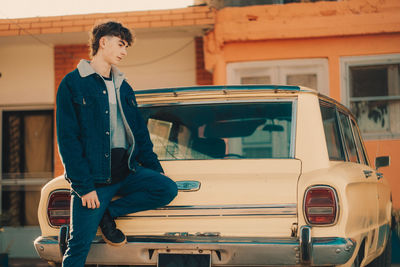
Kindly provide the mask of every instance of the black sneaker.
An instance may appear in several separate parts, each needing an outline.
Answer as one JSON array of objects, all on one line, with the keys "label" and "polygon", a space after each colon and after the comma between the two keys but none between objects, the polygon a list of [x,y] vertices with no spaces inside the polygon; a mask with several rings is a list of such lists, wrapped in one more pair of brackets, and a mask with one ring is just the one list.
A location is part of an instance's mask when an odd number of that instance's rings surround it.
[{"label": "black sneaker", "polygon": [[111,216],[108,210],[107,209],[100,222],[100,227],[104,241],[109,244],[115,246],[121,246],[125,244],[127,240],[126,241],[126,236],[120,230],[116,228],[116,224],[114,220]]}]

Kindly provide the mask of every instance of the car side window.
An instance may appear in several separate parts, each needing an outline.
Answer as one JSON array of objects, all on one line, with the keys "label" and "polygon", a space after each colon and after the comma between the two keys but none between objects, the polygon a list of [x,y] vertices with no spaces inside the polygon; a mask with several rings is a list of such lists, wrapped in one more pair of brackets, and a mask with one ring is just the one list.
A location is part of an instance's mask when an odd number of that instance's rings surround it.
[{"label": "car side window", "polygon": [[345,157],[339,129],[339,125],[338,120],[336,115],[336,111],[335,107],[326,103],[321,101],[320,106],[324,129],[327,147],[330,160],[336,160],[345,161]]},{"label": "car side window", "polygon": [[344,140],[345,142],[345,147],[348,155],[348,159],[350,162],[354,162],[358,163],[359,161],[358,155],[357,152],[356,143],[354,138],[353,133],[348,115],[344,114],[346,113],[339,112],[339,116],[342,128]]},{"label": "car side window", "polygon": [[362,164],[369,165],[367,157],[366,152],[363,145],[362,146],[362,141],[361,137],[360,132],[355,121],[352,119],[351,118],[351,122],[353,130],[353,131],[355,138],[360,161]]}]

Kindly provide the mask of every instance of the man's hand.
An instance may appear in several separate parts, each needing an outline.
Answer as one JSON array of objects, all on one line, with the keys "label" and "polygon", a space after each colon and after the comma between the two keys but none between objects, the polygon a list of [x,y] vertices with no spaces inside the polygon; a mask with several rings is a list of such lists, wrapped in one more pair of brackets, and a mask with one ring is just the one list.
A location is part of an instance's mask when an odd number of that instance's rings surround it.
[{"label": "man's hand", "polygon": [[82,206],[86,206],[87,208],[92,209],[98,208],[100,207],[100,203],[98,199],[97,192],[94,190],[81,197],[82,202]]}]

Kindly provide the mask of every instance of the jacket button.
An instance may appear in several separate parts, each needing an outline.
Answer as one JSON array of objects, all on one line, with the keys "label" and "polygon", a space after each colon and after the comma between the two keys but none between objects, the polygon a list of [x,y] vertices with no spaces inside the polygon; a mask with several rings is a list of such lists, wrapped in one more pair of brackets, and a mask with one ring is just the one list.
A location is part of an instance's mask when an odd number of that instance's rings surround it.
[{"label": "jacket button", "polygon": [[103,94],[106,94],[107,93],[106,90],[103,90]]},{"label": "jacket button", "polygon": [[105,181],[108,183],[111,183],[111,178],[109,178]]},{"label": "jacket button", "polygon": [[105,114],[108,114],[110,112],[107,110],[106,109]]},{"label": "jacket button", "polygon": [[110,135],[110,132],[108,131],[104,132],[107,134],[105,135]]},{"label": "jacket button", "polygon": [[109,154],[107,153],[105,153],[105,157],[108,158],[109,156]]}]

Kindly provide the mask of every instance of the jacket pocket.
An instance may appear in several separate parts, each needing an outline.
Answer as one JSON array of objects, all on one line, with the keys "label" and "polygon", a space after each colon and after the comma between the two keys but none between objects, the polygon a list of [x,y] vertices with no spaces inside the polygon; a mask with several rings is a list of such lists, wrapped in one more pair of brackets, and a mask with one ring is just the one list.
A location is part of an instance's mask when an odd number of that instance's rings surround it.
[{"label": "jacket pocket", "polygon": [[72,99],[74,103],[78,105],[82,105],[83,107],[92,105],[94,101],[93,98],[94,97],[80,96],[74,96],[76,97],[72,97],[74,98]]},{"label": "jacket pocket", "polygon": [[92,108],[94,100],[92,97],[82,96],[76,96],[72,98],[72,100],[75,106],[78,119],[81,123],[81,124],[86,125],[92,116],[91,115],[93,107]]}]

